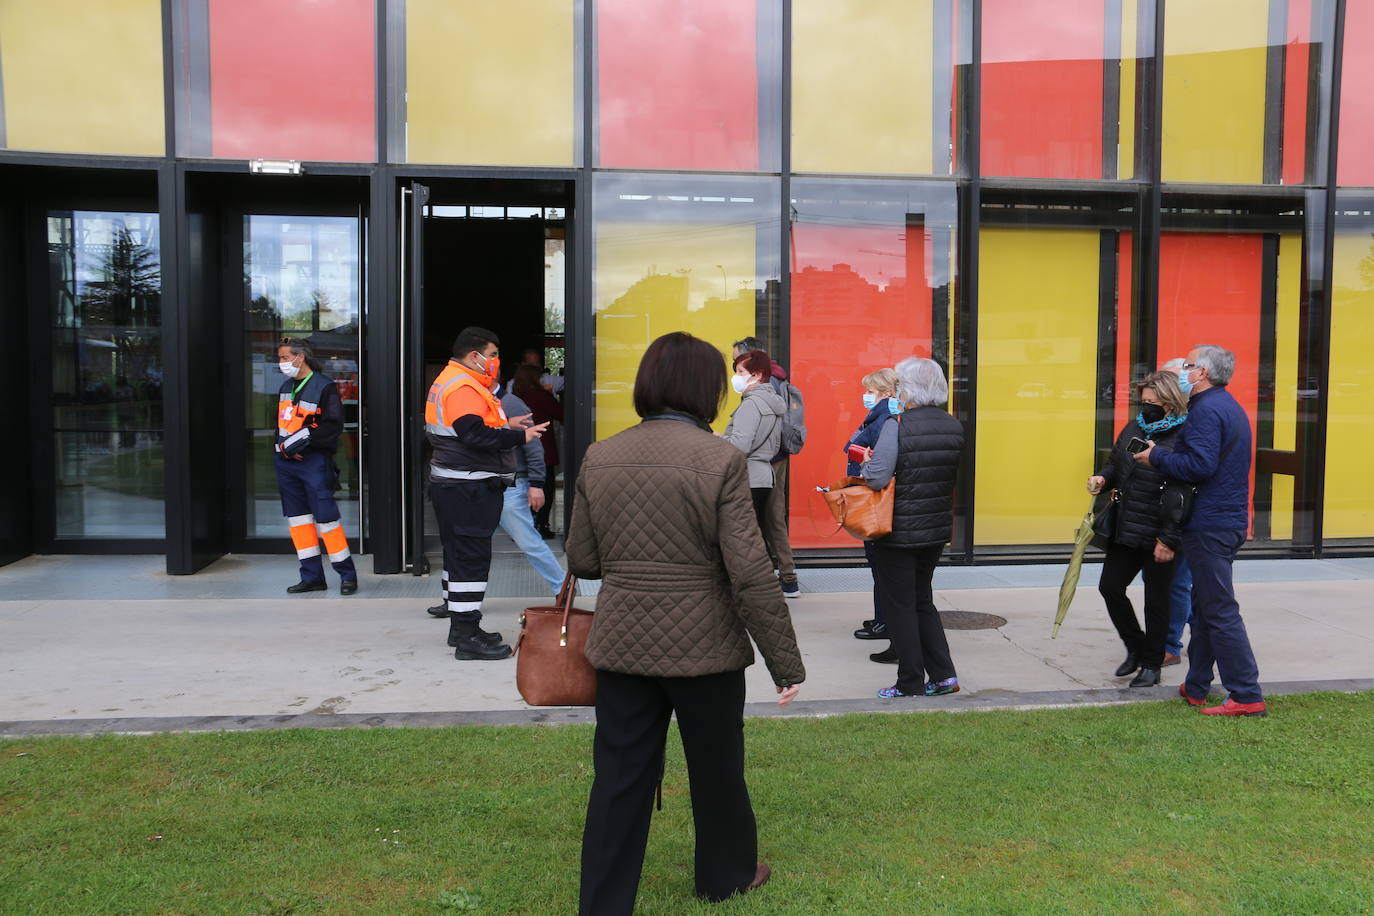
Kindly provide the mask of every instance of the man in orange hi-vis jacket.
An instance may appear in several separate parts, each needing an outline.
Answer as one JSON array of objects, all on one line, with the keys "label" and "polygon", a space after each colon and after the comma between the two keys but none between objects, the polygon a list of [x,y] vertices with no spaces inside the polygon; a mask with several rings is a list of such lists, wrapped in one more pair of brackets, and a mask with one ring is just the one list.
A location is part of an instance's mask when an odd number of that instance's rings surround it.
[{"label": "man in orange hi-vis jacket", "polygon": [[513,652],[498,633],[481,630],[481,611],[492,557],[491,540],[501,518],[504,489],[515,482],[516,448],[541,436],[548,423],[531,425],[529,416],[507,418],[494,391],[499,382],[498,338],[491,330],[468,326],[454,340],[453,357],[432,383],[425,405],[425,434],[433,450],[430,472],[430,491],[444,552],[443,590],[451,624],[448,639],[457,660],[492,660],[508,658]]}]

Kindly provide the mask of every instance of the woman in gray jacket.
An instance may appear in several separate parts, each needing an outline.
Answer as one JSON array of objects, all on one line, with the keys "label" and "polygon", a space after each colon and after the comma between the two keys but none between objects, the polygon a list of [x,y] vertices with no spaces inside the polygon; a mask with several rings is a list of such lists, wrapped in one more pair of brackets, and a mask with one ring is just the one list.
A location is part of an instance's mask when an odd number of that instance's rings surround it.
[{"label": "woman in gray jacket", "polygon": [[746,454],[751,495],[756,515],[763,531],[767,501],[773,486],[774,475],[771,463],[780,450],[785,403],[768,382],[771,372],[771,359],[763,350],[751,350],[735,358],[735,375],[730,379],[734,390],[742,396],[741,402],[732,415],[723,437]]}]

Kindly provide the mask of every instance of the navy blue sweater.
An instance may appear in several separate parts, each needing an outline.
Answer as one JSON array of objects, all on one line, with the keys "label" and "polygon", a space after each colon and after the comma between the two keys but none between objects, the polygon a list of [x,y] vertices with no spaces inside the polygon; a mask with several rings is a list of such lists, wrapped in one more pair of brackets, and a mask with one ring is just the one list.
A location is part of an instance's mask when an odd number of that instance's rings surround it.
[{"label": "navy blue sweater", "polygon": [[[870,409],[863,422],[859,428],[845,445],[843,451],[847,453],[849,446],[855,444],[868,448],[875,448],[884,425],[889,420],[896,419],[889,409],[888,400],[884,398],[879,400],[875,407]],[[861,476],[862,464],[847,459],[846,475],[853,477]]]},{"label": "navy blue sweater", "polygon": [[1208,388],[1190,398],[1187,422],[1183,424],[1172,453],[1157,449],[1151,452],[1150,465],[1172,478],[1197,485],[1198,489],[1191,516],[1184,526],[1184,530],[1247,530],[1249,523],[1249,478],[1252,456],[1252,440],[1249,420],[1243,408],[1225,388]]}]

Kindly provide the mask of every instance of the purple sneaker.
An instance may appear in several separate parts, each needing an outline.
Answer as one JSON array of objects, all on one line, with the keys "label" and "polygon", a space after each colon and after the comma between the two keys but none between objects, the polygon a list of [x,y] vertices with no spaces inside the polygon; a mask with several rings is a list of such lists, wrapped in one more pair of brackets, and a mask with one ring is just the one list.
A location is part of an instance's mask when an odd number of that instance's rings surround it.
[{"label": "purple sneaker", "polygon": [[939,681],[934,681],[928,682],[925,686],[925,696],[940,696],[959,692],[960,688],[956,677],[952,677]]},{"label": "purple sneaker", "polygon": [[877,693],[878,698],[898,698],[915,696],[915,694],[905,693],[895,686],[881,688]]}]

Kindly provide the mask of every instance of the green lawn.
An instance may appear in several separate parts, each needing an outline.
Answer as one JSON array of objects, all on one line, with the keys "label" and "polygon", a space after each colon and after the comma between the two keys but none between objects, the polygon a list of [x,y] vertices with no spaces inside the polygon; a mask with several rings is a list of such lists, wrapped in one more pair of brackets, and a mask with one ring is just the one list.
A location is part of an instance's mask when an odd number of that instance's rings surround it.
[{"label": "green lawn", "polygon": [[[1177,702],[1065,711],[864,716],[748,723],[749,773],[765,858],[775,866],[775,881],[759,892],[714,908],[691,900],[691,821],[681,751],[672,736],[663,811],[655,816],[639,900],[642,913],[857,914],[986,913],[1349,913],[1374,911],[1374,694],[1276,697],[1268,719],[1206,720]],[[0,911],[8,913],[571,913],[575,910],[581,818],[590,779],[590,727],[346,730],[0,741]]]}]

